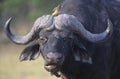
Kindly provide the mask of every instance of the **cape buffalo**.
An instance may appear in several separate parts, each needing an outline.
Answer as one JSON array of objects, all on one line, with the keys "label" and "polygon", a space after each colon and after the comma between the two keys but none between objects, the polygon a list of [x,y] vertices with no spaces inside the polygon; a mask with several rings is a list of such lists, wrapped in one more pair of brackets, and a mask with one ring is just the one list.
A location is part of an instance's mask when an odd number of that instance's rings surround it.
[{"label": "cape buffalo", "polygon": [[8,19],[8,20],[5,25],[5,31],[7,35],[14,43],[19,44],[27,45],[25,49],[22,52],[20,56],[20,60],[22,61],[29,60],[34,60],[41,54],[45,62],[44,66],[46,70],[50,72],[52,74],[63,79],[120,79],[120,57],[119,59],[120,53],[120,32],[119,27],[120,15],[120,5],[119,1],[111,0],[66,0],[61,4],[60,4],[58,12],[60,14],[46,15],[40,17],[36,20],[31,30],[27,35],[23,36],[19,36],[12,33],[10,29],[10,23],[12,19],[12,18]]}]

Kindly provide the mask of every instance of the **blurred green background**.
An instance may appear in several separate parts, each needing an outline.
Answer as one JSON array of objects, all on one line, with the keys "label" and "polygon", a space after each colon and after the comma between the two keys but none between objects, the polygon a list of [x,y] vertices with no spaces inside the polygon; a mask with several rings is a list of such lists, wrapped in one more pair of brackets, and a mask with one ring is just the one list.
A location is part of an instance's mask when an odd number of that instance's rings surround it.
[{"label": "blurred green background", "polygon": [[51,14],[54,7],[55,7],[63,1],[64,0],[0,0],[0,79],[58,79],[55,77],[50,75],[50,73],[45,70],[44,67],[44,62],[41,56],[37,60],[33,61],[20,62],[19,60],[19,56],[22,50],[25,46],[20,46],[12,43],[6,36],[4,32],[4,26],[5,22],[8,18],[12,16],[14,18],[11,24],[11,29],[15,34],[24,35],[29,32],[32,26],[32,25],[37,18],[43,15],[50,14]]}]

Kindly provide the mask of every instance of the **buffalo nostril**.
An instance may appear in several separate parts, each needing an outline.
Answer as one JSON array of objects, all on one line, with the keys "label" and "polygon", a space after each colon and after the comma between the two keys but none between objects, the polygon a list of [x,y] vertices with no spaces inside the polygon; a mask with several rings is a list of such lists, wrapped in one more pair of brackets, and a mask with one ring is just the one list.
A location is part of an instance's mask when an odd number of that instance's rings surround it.
[{"label": "buffalo nostril", "polygon": [[58,53],[55,53],[51,52],[47,54],[46,57],[48,60],[57,60],[58,58],[58,60],[62,59],[62,54]]},{"label": "buffalo nostril", "polygon": [[57,57],[57,59],[62,59],[63,58],[62,54],[59,54]]},{"label": "buffalo nostril", "polygon": [[48,59],[52,59],[54,56],[55,55],[51,52],[47,54],[46,57]]}]

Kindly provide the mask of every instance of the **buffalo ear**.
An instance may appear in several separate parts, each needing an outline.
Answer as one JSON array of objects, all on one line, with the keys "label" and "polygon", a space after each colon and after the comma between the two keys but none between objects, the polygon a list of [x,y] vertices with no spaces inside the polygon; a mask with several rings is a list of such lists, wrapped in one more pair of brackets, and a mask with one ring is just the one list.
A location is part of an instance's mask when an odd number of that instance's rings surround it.
[{"label": "buffalo ear", "polygon": [[22,52],[19,58],[20,61],[33,60],[34,60],[39,57],[40,54],[39,49],[39,44],[33,44],[35,45],[30,45],[25,48]]},{"label": "buffalo ear", "polygon": [[80,61],[84,63],[87,63],[92,64],[92,58],[90,57],[86,48],[80,41],[77,40],[73,43],[75,44],[73,49],[74,51],[74,53],[73,53],[75,61]]}]

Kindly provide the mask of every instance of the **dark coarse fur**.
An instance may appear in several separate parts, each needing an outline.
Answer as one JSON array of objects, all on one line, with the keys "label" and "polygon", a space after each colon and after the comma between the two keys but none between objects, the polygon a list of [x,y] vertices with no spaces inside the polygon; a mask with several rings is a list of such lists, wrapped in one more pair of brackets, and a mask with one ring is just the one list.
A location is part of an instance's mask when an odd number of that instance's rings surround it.
[{"label": "dark coarse fur", "polygon": [[62,69],[63,77],[63,79],[120,79],[120,41],[120,2],[113,0],[66,0],[61,4],[62,6],[61,13],[70,14],[76,16],[79,20],[86,28],[87,29],[94,33],[98,33],[103,31],[106,27],[105,27],[107,22],[106,21],[108,17],[112,21],[114,28],[113,26],[114,31],[111,38],[102,43],[95,44],[84,41],[83,42],[89,52],[89,53],[92,58],[93,62],[93,64],[89,64],[85,63],[85,64],[79,62],[75,62],[73,57],[71,54],[69,57],[64,63],[64,65]]},{"label": "dark coarse fur", "polygon": [[[61,5],[60,11],[60,15],[56,16],[50,15],[45,15],[41,17],[38,18],[33,25],[33,27],[30,32],[26,35],[24,36],[20,36],[13,34],[10,30],[10,23],[12,19],[12,18],[8,19],[8,20],[5,25],[5,31],[9,39],[11,39],[14,43],[19,44],[27,45],[25,49],[22,52],[20,56],[20,61],[33,60],[34,60],[41,54],[45,62],[44,67],[46,70],[57,77],[60,77],[59,71],[61,74],[61,78],[64,79],[120,79],[120,45],[120,1],[116,0],[65,0]],[[100,39],[106,35],[104,34],[108,34],[109,37],[104,37],[108,39],[101,42],[101,41],[97,42],[89,40],[86,40],[84,37],[88,37],[96,39],[96,37],[91,37],[96,35],[100,35]],[[113,32],[109,34],[110,30],[111,29],[107,29],[104,33],[103,31],[107,28],[105,27],[109,28],[111,27],[113,23]],[[86,34],[82,38],[83,34],[79,31],[82,29],[83,30],[88,29],[83,33]],[[107,21],[111,20],[111,22]]]}]

